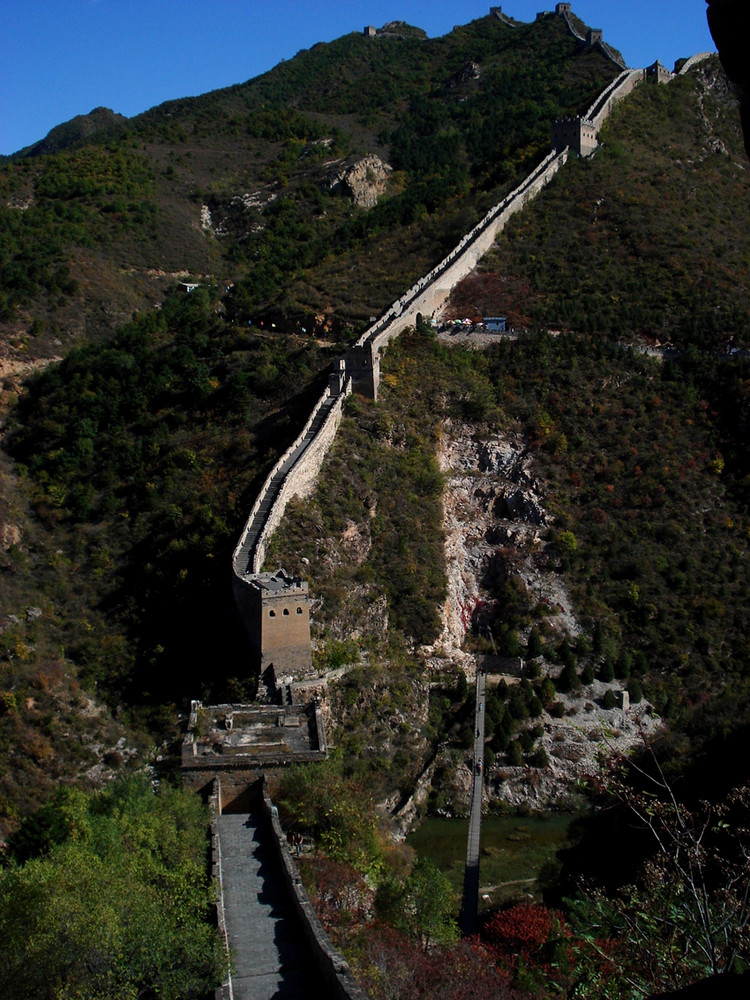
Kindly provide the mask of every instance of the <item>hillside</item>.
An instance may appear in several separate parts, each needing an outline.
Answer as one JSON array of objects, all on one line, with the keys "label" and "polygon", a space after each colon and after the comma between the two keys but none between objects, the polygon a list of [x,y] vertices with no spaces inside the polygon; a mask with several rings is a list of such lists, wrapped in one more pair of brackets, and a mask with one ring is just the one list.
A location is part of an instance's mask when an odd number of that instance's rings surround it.
[{"label": "hillside", "polygon": [[[488,16],[431,41],[415,30],[382,31],[373,39],[355,33],[305,51],[255,80],[196,98],[169,102],[134,119],[83,136],[93,117],[69,123],[0,169],[0,266],[0,336],[5,344],[31,355],[60,354],[58,343],[100,337],[131,317],[134,310],[153,307],[180,276],[209,276],[219,287],[238,282],[227,308],[242,321],[278,310],[294,328],[348,330],[396,298],[405,283],[428,268],[546,147],[552,117],[584,108],[618,68],[601,54],[576,42],[558,17],[513,29]],[[377,207],[361,208],[335,176],[371,154],[392,167]]]},{"label": "hillside", "polygon": [[[602,753],[627,750],[664,722],[663,758],[673,778],[712,760],[712,743],[733,736],[748,708],[747,315],[747,176],[731,94],[713,63],[665,87],[641,87],[615,114],[592,161],[569,161],[542,196],[519,215],[449,306],[455,315],[506,314],[522,332],[481,351],[458,335],[425,327],[389,345],[378,405],[352,397],[314,495],[291,506],[267,556],[311,581],[316,667],[332,674],[327,712],[333,753],[317,777],[290,767],[277,790],[283,815],[332,847],[311,876],[354,966],[383,994],[377,947],[428,979],[434,968],[451,978],[451,951],[422,962],[421,938],[400,922],[409,852],[386,844],[385,831],[426,811],[465,809],[475,706],[467,677],[479,662],[524,673],[498,675],[486,700],[486,787],[492,808],[550,805],[576,810],[605,802],[590,776]],[[550,18],[515,28],[488,17],[433,41],[402,22],[312,48],[253,82],[163,106],[52,153],[21,156],[0,170],[5,353],[12,365],[64,356],[21,387],[19,375],[4,386],[0,569],[4,600],[0,639],[0,830],[7,837],[58,783],[92,787],[144,762],[168,778],[183,708],[190,697],[239,701],[255,695],[247,646],[231,603],[230,553],[264,475],[302,427],[340,346],[430,264],[547,148],[550,117],[584,109],[617,68]],[[575,941],[556,915],[527,970],[498,940],[481,957],[499,997],[575,988],[574,954],[595,995],[631,996],[629,974],[646,975],[616,913],[595,895],[581,898]],[[683,941],[654,930],[647,983],[661,989],[707,968],[698,961],[674,971]],[[594,917],[605,923],[607,964],[585,947]],[[348,925],[350,904],[331,903],[330,884],[371,903]],[[725,748],[722,786],[747,777],[744,761]],[[665,874],[648,867],[652,893],[669,913]],[[635,855],[626,844],[616,877],[634,880]],[[173,289],[180,273],[203,279],[189,296]],[[681,348],[649,356],[643,348],[658,338]],[[636,708],[628,718],[614,706],[625,691]],[[406,973],[398,996],[413,996]]]},{"label": "hillside", "polygon": [[640,87],[610,118],[600,137],[602,147],[594,158],[571,165],[505,233],[494,253],[486,257],[478,274],[455,291],[451,316],[508,314],[509,325],[574,330],[632,342],[634,338],[702,348],[747,347],[750,326],[747,306],[750,252],[746,215],[735,208],[748,200],[748,169],[740,132],[736,95],[714,58],[665,87]]}]

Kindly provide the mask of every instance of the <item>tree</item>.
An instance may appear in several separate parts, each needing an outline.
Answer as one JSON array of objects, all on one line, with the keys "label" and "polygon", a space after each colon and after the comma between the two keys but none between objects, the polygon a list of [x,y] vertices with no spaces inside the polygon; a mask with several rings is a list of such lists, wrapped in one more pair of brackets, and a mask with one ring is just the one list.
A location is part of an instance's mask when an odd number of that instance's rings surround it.
[{"label": "tree", "polygon": [[206,920],[212,899],[205,870],[206,818],[196,796],[166,788],[157,795],[145,780],[135,779],[89,798],[84,811],[79,793],[60,805],[60,815],[69,821],[66,835],[60,835],[65,823],[52,823],[53,837],[40,847],[45,852],[0,872],[0,933],[3,941],[4,971],[3,996],[10,1000],[32,997],[70,1000],[121,1000],[158,995],[168,1000],[198,998],[219,985],[226,960],[220,938]]},{"label": "tree", "polygon": [[650,833],[656,850],[635,884],[624,888],[614,899],[591,890],[572,904],[571,910],[579,935],[586,941],[596,972],[589,964],[587,973],[592,983],[608,969],[607,975],[615,974],[628,989],[621,993],[611,989],[579,995],[632,996],[634,990],[645,994],[683,987],[699,979],[744,970],[750,958],[750,785],[738,786],[718,804],[702,802],[690,807],[679,800],[653,752],[641,763],[623,757],[611,766],[605,778],[605,788],[619,799],[642,829]]},{"label": "tree", "polygon": [[609,710],[614,709],[617,705],[617,697],[612,689],[608,689],[605,693],[602,702],[604,709]]},{"label": "tree", "polygon": [[541,637],[536,627],[533,626],[529,634],[527,646],[527,654],[529,659],[534,659],[542,655],[543,647]]},{"label": "tree", "polygon": [[448,945],[458,940],[459,932],[455,917],[457,908],[455,893],[448,879],[432,862],[425,858],[419,858],[415,863],[407,879],[403,883],[395,878],[385,879],[378,888],[375,903],[376,911],[381,920],[419,940],[425,954],[433,944]]},{"label": "tree", "polygon": [[599,673],[599,679],[605,683],[610,683],[614,678],[615,674],[613,665],[610,659],[606,658],[602,664]]},{"label": "tree", "polygon": [[419,939],[425,953],[432,944],[451,944],[458,940],[459,932],[455,917],[456,909],[456,899],[448,878],[428,859],[419,858],[406,882],[406,891],[405,896],[407,920],[411,925],[412,931]]},{"label": "tree", "polygon": [[556,683],[557,690],[564,693],[575,691],[580,685],[580,680],[574,666],[569,664],[564,667]]}]

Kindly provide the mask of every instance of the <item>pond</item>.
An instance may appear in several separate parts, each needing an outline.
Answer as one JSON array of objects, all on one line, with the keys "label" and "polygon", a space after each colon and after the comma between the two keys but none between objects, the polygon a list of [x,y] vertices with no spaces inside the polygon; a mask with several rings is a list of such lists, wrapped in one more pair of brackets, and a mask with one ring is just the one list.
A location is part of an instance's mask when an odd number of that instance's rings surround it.
[{"label": "pond", "polygon": [[[488,906],[494,906],[511,899],[541,899],[541,891],[535,882],[545,863],[554,861],[556,852],[566,844],[570,825],[577,816],[572,814],[554,813],[527,815],[487,815],[482,818],[480,865],[480,911]],[[462,890],[468,828],[468,819],[446,819],[438,817],[427,817],[417,830],[407,837],[407,842],[419,856],[427,857],[445,873],[460,894]],[[486,895],[490,897],[482,905],[482,897]]]}]

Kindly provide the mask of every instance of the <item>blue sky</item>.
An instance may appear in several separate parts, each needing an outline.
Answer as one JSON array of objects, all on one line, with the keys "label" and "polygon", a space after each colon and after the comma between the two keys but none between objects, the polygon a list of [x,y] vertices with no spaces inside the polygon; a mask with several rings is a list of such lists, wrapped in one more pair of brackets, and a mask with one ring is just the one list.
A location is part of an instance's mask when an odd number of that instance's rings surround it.
[{"label": "blue sky", "polygon": [[[364,27],[399,19],[424,28],[433,38],[489,12],[489,0],[226,0],[0,0],[0,154],[9,154],[44,137],[53,126],[101,105],[131,117],[165,100],[197,94],[250,79],[300,50]],[[658,59],[671,68],[676,58],[715,49],[706,25],[704,0],[573,0],[573,11],[590,26],[603,28],[605,41],[620,49],[630,66],[645,66]],[[505,12],[519,20],[533,21],[537,11],[554,9],[555,0],[508,0],[501,4]]]}]

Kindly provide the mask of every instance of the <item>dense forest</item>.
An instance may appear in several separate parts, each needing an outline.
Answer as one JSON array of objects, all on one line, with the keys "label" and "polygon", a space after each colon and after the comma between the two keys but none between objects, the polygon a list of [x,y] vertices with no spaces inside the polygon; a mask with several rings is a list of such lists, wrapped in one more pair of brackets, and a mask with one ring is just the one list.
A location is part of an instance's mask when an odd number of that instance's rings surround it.
[{"label": "dense forest", "polygon": [[[437,337],[430,326],[405,333],[384,355],[381,401],[348,399],[341,428],[312,498],[291,504],[267,558],[311,580],[316,667],[349,669],[330,689],[332,755],[324,765],[290,768],[273,791],[284,821],[304,829],[319,847],[302,872],[325,925],[371,996],[634,997],[745,967],[748,954],[746,734],[750,687],[748,651],[747,174],[732,92],[713,60],[665,87],[640,87],[612,116],[593,159],[570,162],[541,196],[513,221],[479,269],[454,291],[448,316],[506,315],[517,334],[480,351]],[[312,48],[249,83],[156,108],[129,122],[104,113],[95,132],[73,125],[0,164],[0,330],[3,358],[15,365],[55,360],[25,383],[10,375],[2,385],[0,700],[1,923],[17,995],[199,997],[222,971],[208,924],[204,812],[173,788],[182,715],[190,698],[242,701],[256,696],[247,646],[230,601],[230,553],[264,476],[304,423],[333,359],[365,324],[430,267],[547,152],[550,119],[583,110],[619,70],[597,50],[578,44],[558,17],[512,28],[489,16],[434,40],[400,22],[373,39],[355,34]],[[533,558],[570,591],[581,631],[563,636],[524,583],[512,547],[498,545],[484,616],[468,630],[465,649],[525,660],[522,679],[493,686],[486,703],[487,767],[496,784],[522,771],[533,788],[550,769],[544,728],[569,716],[575,695],[608,712],[622,689],[661,723],[659,738],[642,758],[615,759],[565,794],[586,815],[570,848],[540,877],[533,902],[514,899],[487,916],[476,942],[457,941],[457,901],[441,870],[393,841],[388,817],[432,766],[427,812],[456,809],[473,731],[474,696],[463,672],[434,651],[447,590],[439,445],[449,426],[461,424],[477,439],[512,433],[531,456],[550,516]],[[363,208],[332,188],[332,177],[371,152],[392,168],[374,207]],[[190,275],[201,287],[186,296],[175,285]],[[85,898],[76,894],[82,871],[90,873]]]}]

